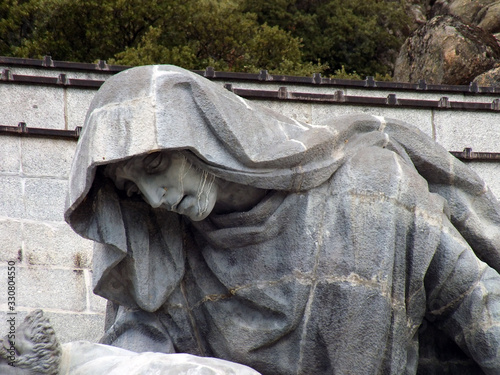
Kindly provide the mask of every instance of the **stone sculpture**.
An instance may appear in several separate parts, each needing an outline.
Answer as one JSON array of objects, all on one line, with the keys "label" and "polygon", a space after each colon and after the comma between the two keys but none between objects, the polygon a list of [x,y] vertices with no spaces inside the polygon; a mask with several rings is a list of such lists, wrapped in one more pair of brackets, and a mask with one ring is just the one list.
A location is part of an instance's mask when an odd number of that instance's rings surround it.
[{"label": "stone sculpture", "polygon": [[400,121],[365,115],[336,118],[319,126],[301,123],[249,102],[193,73],[171,66],[149,66],[130,69],[109,79],[93,99],[77,149],[71,175],[66,220],[78,234],[94,241],[94,292],[109,300],[106,332],[101,342],[136,351],[178,352],[225,359],[250,366],[263,374],[415,374],[419,365],[419,341],[426,342],[426,327],[443,331],[476,363],[473,373],[500,373],[500,274],[500,207],[478,176],[417,129]]},{"label": "stone sculpture", "polygon": [[18,329],[16,333],[12,333],[4,337],[0,342],[0,373],[4,375],[29,374],[57,374],[60,365],[61,347],[57,339],[54,331],[47,318],[44,317],[41,310],[36,310],[28,315]]},{"label": "stone sculpture", "polygon": [[258,375],[257,372],[245,366],[214,358],[204,358],[186,354],[136,353],[115,347],[82,341],[72,342],[60,345],[50,323],[41,310],[36,310],[29,314],[19,328],[17,334],[0,340],[0,374],[5,375],[137,375],[151,374],[174,375]]}]

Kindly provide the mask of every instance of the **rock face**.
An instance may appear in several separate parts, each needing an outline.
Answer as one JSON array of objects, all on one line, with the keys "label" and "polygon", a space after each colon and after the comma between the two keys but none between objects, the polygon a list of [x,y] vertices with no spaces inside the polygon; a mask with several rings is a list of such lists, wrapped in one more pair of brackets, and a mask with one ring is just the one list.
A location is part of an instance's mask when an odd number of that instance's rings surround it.
[{"label": "rock face", "polygon": [[489,33],[496,33],[500,32],[500,1],[496,0],[453,0],[449,1],[445,0],[437,0],[434,4],[431,10],[431,16],[444,15],[450,15],[458,17],[464,23],[477,26]]},{"label": "rock face", "polygon": [[404,44],[396,61],[394,76],[394,81],[411,82],[415,83],[420,79],[425,79],[427,83],[438,84],[468,84],[477,76],[493,67],[500,57],[500,46],[492,35],[477,27],[464,24],[458,18],[451,16],[437,16],[418,29]]},{"label": "rock face", "polygon": [[500,87],[500,67],[499,67],[492,69],[476,77],[474,80],[479,86],[487,86]]},{"label": "rock face", "polygon": [[411,23],[409,26],[409,30],[412,32],[424,24],[428,21],[428,14],[431,8],[429,0],[410,0],[406,2],[406,12],[410,17]]}]

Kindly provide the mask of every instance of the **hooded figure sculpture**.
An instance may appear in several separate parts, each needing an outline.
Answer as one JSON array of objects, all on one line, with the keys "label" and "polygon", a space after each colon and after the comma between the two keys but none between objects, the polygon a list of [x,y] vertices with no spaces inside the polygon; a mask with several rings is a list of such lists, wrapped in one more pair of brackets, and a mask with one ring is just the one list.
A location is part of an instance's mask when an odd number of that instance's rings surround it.
[{"label": "hooded figure sculpture", "polygon": [[66,221],[82,236],[95,241],[93,272],[95,293],[109,300],[104,343],[139,351],[183,352],[203,356],[212,356],[248,365],[264,374],[416,374],[419,361],[419,328],[432,325],[450,337],[486,374],[500,373],[500,276],[500,210],[497,202],[476,174],[415,128],[398,121],[371,116],[340,117],[319,126],[302,123],[255,105],[193,73],[173,66],[146,66],[127,70],[109,79],[97,93],[89,109],[72,168]]}]

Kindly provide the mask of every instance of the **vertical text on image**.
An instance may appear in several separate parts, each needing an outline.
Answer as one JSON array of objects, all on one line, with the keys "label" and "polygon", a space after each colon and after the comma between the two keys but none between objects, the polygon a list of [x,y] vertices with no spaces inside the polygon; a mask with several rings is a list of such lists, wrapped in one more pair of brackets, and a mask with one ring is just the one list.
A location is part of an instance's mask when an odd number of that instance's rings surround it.
[{"label": "vertical text on image", "polygon": [[16,320],[16,265],[15,261],[7,261],[7,304],[8,308],[7,317],[8,328],[9,326],[7,338],[10,343],[10,347],[7,351],[9,352],[10,356],[8,357],[9,361],[8,365],[14,366],[15,354],[15,346]]}]

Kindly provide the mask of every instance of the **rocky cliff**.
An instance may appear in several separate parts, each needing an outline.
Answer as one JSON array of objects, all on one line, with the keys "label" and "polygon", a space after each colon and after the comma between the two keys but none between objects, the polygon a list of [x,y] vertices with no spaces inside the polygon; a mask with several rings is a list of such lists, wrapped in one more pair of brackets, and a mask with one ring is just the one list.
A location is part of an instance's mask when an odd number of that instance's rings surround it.
[{"label": "rocky cliff", "polygon": [[404,43],[395,64],[394,77],[395,81],[416,83],[420,79],[425,79],[428,83],[439,84],[450,84],[463,85],[475,81],[481,86],[500,86],[500,1],[490,0],[410,0],[408,4],[408,12],[412,18],[413,22],[410,26],[413,32]]}]

